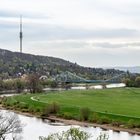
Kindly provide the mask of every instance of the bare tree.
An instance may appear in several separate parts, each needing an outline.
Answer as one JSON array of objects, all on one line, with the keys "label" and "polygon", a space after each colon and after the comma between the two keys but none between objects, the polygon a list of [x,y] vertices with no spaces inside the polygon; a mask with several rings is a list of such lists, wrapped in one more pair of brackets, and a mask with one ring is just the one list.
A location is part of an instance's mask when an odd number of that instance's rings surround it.
[{"label": "bare tree", "polygon": [[16,140],[19,133],[20,134],[22,131],[22,126],[20,121],[18,117],[18,116],[13,113],[6,112],[2,113],[4,112],[0,112],[0,140],[4,140],[8,139],[9,140],[9,137],[11,137],[11,139]]},{"label": "bare tree", "polygon": [[34,73],[29,75],[28,76],[28,80],[27,85],[28,83],[28,89],[29,89],[31,93],[41,92],[42,90],[42,86],[41,86],[38,74]]}]

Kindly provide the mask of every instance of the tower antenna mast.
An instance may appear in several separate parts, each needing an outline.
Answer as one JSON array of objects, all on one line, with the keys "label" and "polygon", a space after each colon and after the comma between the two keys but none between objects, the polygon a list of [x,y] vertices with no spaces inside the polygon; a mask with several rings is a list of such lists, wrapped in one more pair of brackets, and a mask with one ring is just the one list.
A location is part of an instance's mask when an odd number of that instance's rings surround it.
[{"label": "tower antenna mast", "polygon": [[19,35],[20,39],[20,53],[22,53],[22,41],[23,37],[22,26],[22,16],[20,16],[20,31]]}]

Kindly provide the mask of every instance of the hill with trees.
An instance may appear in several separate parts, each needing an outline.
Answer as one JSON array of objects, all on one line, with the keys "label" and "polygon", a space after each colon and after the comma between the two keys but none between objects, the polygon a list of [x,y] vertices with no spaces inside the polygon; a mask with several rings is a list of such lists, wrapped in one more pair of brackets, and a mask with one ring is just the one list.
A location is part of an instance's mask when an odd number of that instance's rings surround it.
[{"label": "hill with trees", "polygon": [[16,78],[24,74],[36,73],[40,75],[46,75],[46,76],[51,78],[60,73],[65,71],[69,71],[76,74],[77,75],[87,79],[107,79],[125,72],[119,70],[111,69],[107,69],[105,70],[101,68],[97,68],[85,67],[79,65],[75,63],[70,62],[62,59],[53,57],[36,55],[22,53],[9,51],[7,50],[0,49],[0,75],[1,79]]}]

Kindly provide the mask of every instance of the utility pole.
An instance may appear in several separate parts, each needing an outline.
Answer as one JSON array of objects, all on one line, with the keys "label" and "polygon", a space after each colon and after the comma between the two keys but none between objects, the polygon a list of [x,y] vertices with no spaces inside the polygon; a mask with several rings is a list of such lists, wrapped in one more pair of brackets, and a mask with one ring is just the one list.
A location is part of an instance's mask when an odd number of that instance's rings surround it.
[{"label": "utility pole", "polygon": [[22,53],[22,41],[23,37],[22,26],[22,16],[20,16],[20,31],[19,35],[20,39],[20,53]]}]

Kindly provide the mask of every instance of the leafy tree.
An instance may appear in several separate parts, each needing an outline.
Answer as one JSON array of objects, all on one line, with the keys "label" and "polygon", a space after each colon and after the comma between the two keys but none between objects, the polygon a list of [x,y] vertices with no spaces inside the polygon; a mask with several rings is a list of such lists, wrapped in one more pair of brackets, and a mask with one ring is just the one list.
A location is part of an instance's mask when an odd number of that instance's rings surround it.
[{"label": "leafy tree", "polygon": [[61,133],[57,133],[49,135],[47,138],[43,137],[39,137],[39,140],[87,140],[91,137],[90,134],[86,133],[88,132],[80,131],[79,128],[70,128],[69,130],[65,131],[64,131]]},{"label": "leafy tree", "polygon": [[[43,137],[41,136],[40,135],[39,140],[87,140],[92,137],[91,134],[88,133],[80,130],[79,128],[70,128],[69,130],[65,131],[64,131],[61,133],[57,133],[51,134],[47,137]],[[96,140],[108,140],[109,138],[107,134],[105,133],[101,133],[97,138]]]},{"label": "leafy tree", "polygon": [[3,90],[4,86],[4,84],[3,80],[0,80],[0,91]]},{"label": "leafy tree", "polygon": [[24,90],[26,85],[25,81],[19,78],[18,77],[15,81],[14,79],[16,91],[19,93],[23,91]]},{"label": "leafy tree", "polygon": [[136,77],[135,82],[136,86],[139,87],[140,87],[140,77]]},{"label": "leafy tree", "polygon": [[52,88],[56,88],[58,85],[59,84],[55,81],[51,81],[50,84],[51,89]]},{"label": "leafy tree", "polygon": [[125,79],[124,81],[127,87],[135,87],[135,81],[129,78]]},{"label": "leafy tree", "polygon": [[127,87],[140,87],[140,76],[136,75],[138,76],[132,76],[128,78],[124,79],[124,81]]},{"label": "leafy tree", "polygon": [[3,84],[4,89],[7,90],[11,90],[15,89],[15,85],[14,80],[8,79],[10,80],[5,80]]}]

